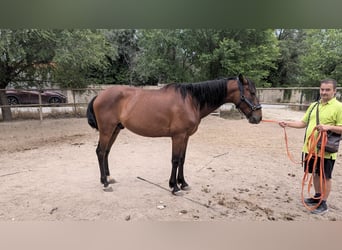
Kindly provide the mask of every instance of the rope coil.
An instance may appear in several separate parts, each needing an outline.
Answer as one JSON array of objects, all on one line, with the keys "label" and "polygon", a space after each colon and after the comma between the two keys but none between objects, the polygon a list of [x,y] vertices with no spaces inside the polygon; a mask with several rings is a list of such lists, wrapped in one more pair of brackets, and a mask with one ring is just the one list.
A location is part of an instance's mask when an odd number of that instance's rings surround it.
[{"label": "rope coil", "polygon": [[[317,144],[321,139],[321,149],[324,149],[327,142],[327,131],[319,131],[317,127],[314,128],[309,137],[307,143],[308,152],[306,156],[301,162],[295,161],[289,150],[288,139],[287,133],[285,127],[283,127],[285,144],[286,148],[286,153],[288,157],[293,163],[298,164],[302,164],[306,163],[305,171],[302,180],[301,200],[305,208],[312,212],[314,210],[322,203],[325,192],[326,180],[324,169],[324,157],[325,151],[321,150],[317,153]],[[316,171],[318,157],[320,158],[319,171],[320,180],[319,178],[320,187],[320,191],[321,195],[318,202],[315,206],[309,206],[305,203],[304,198],[304,192],[306,184],[307,186],[307,192],[311,198],[318,199],[310,195],[311,187],[313,183],[313,175]],[[313,165],[312,173],[309,179],[309,163],[312,159],[314,160]],[[280,123],[275,120],[262,120],[263,122],[274,123]],[[319,132],[317,136],[315,136],[315,131]]]},{"label": "rope coil", "polygon": [[[321,150],[317,153],[317,144],[321,139],[321,149],[324,149],[327,142],[327,131],[319,131],[317,127],[315,127],[309,137],[307,142],[308,152],[307,156],[305,160],[306,162],[306,166],[304,174],[302,181],[302,189],[301,196],[302,202],[305,208],[311,211],[315,210],[322,202],[326,191],[326,179],[324,169],[324,157],[325,151]],[[307,191],[310,197],[314,199],[318,199],[310,195],[310,190],[313,183],[313,175],[316,171],[318,157],[320,158],[319,171],[319,175],[320,191],[321,195],[318,202],[315,206],[309,206],[305,203],[304,198],[304,191],[306,182],[308,182],[307,187]],[[312,173],[309,180],[309,163],[311,159],[314,159]],[[316,130],[318,132],[318,136],[316,138],[315,134]]]}]

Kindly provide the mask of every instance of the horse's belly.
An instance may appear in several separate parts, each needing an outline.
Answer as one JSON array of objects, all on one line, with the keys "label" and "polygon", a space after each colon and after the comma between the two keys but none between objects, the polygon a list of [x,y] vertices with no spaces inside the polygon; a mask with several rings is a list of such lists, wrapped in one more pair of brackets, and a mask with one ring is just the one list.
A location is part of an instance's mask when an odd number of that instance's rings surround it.
[{"label": "horse's belly", "polygon": [[198,120],[193,111],[193,110],[186,106],[183,100],[178,100],[174,97],[165,98],[165,96],[149,96],[137,95],[132,97],[125,107],[126,107],[125,111],[121,113],[122,115],[120,119],[123,125],[129,130],[142,136],[153,137],[165,137],[180,133],[188,133],[198,126]]},{"label": "horse's belly", "polygon": [[141,121],[137,123],[133,122],[126,122],[126,124],[123,124],[126,128],[134,133],[142,136],[153,137],[159,137],[170,136],[170,128],[168,127],[153,121],[147,122],[143,122]]},{"label": "horse's belly", "polygon": [[185,118],[183,119],[175,119],[171,120],[167,119],[157,119],[148,116],[143,119],[130,119],[122,124],[129,130],[139,135],[149,137],[171,137],[175,135],[184,133],[189,136],[196,132],[199,122],[193,122]]}]

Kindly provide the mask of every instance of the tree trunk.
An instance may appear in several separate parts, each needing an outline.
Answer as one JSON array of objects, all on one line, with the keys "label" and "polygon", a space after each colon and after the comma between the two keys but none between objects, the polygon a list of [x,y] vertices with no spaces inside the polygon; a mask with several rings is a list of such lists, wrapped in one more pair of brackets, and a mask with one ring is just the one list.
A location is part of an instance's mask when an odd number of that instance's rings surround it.
[{"label": "tree trunk", "polygon": [[[12,115],[10,107],[1,107],[1,109],[3,121],[11,121],[12,119]],[[5,91],[0,91],[0,106],[3,105],[8,105],[8,102],[6,96]]]}]

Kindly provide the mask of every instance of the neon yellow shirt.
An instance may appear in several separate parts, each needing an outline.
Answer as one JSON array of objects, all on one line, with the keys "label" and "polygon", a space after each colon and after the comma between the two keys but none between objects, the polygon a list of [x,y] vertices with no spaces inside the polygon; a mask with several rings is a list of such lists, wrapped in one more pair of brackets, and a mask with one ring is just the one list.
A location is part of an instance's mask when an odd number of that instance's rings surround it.
[{"label": "neon yellow shirt", "polygon": [[[315,102],[310,105],[302,119],[302,121],[308,124],[305,137],[306,138],[303,147],[303,152],[308,153],[307,144],[308,138],[312,132],[316,125],[316,111],[318,106],[319,110],[319,114],[320,124],[338,126],[342,126],[342,103],[340,102],[335,97],[324,104],[320,104],[315,106]],[[337,156],[337,153],[326,153],[324,158],[330,158],[335,160]],[[312,109],[312,111],[309,119],[309,114]],[[316,135],[317,137],[317,132]]]}]

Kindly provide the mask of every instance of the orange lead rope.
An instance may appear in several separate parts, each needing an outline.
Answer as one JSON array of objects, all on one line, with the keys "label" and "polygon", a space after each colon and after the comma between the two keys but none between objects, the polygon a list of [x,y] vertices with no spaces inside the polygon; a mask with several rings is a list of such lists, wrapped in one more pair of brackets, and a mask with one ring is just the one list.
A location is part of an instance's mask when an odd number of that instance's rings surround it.
[{"label": "orange lead rope", "polygon": [[[302,162],[297,162],[299,161],[294,160],[294,158],[291,154],[289,150],[288,139],[287,133],[285,127],[283,128],[284,134],[285,144],[286,148],[286,152],[288,157],[293,163],[298,164],[302,164]],[[275,123],[279,123],[278,121],[274,120],[262,120],[262,122]]]},{"label": "orange lead rope", "polygon": [[[325,192],[326,181],[324,169],[324,158],[325,150],[319,150],[319,152],[317,155],[316,150],[318,141],[321,140],[321,149],[324,149],[327,142],[327,131],[320,131],[315,127],[308,139],[307,145],[308,149],[308,155],[306,161],[306,167],[304,175],[302,181],[302,188],[301,197],[303,205],[309,210],[312,211],[316,209],[321,203],[323,199]],[[308,185],[308,193],[311,198],[315,198],[310,195],[310,190],[313,183],[313,174],[315,173],[317,164],[317,158],[316,156],[320,157],[319,173],[320,179],[319,178],[320,186],[320,190],[321,196],[319,202],[314,206],[308,206],[304,201],[304,194],[305,184],[308,180],[309,172],[308,173],[309,165],[309,161],[313,158],[314,160],[312,173]],[[314,134],[316,130],[319,132],[317,138],[315,138]]]},{"label": "orange lead rope", "polygon": [[[318,142],[321,138],[321,148],[324,149],[327,142],[327,131],[320,131],[315,127],[308,139],[307,144],[308,152],[306,157],[302,162],[295,161],[289,150],[288,143],[288,139],[285,127],[284,128],[284,136],[286,148],[286,152],[288,157],[293,163],[298,164],[302,164],[306,161],[306,166],[304,174],[302,180],[302,184],[301,199],[304,207],[311,211],[315,210],[322,202],[325,191],[326,180],[324,170],[324,156],[325,152],[324,150],[320,150],[318,155],[316,152]],[[307,190],[310,197],[313,198],[310,194],[310,190],[313,183],[313,174],[315,173],[317,162],[317,154],[320,158],[320,167],[319,171],[320,175],[320,190],[321,196],[319,202],[314,206],[308,206],[304,201],[304,192],[305,186],[308,181],[308,190]],[[309,161],[314,158],[314,161],[312,173],[309,180]],[[275,120],[261,120],[264,122],[275,123],[280,123]],[[315,131],[318,131],[318,135],[319,136],[315,137]]]}]

